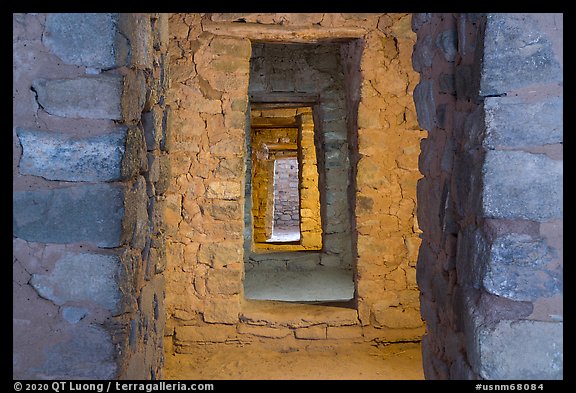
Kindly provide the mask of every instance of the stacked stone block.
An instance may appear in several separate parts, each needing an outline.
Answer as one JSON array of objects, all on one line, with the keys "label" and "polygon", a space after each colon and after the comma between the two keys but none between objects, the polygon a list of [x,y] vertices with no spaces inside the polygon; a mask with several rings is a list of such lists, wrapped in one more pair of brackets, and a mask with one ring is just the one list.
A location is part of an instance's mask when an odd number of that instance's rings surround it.
[{"label": "stacked stone block", "polygon": [[[410,94],[417,82],[417,74],[412,70],[410,57],[415,39],[408,14],[319,14],[310,19],[304,14],[250,14],[172,14],[170,21],[170,42],[172,86],[169,95],[172,181],[166,196],[167,250],[166,351],[188,352],[200,345],[243,345],[260,343],[284,351],[320,342],[331,345],[339,339],[384,342],[419,340],[424,329],[419,313],[419,293],[415,278],[417,253],[420,242],[416,217],[416,182],[421,176],[418,170],[419,141],[423,137]],[[242,292],[246,239],[251,237],[245,230],[245,197],[251,179],[243,177],[253,161],[244,155],[249,125],[248,95],[270,94],[318,97],[314,121],[319,130],[317,156],[323,194],[324,217],[331,218],[323,236],[327,252],[317,253],[314,260],[300,253],[262,254],[261,264],[274,269],[301,269],[323,267],[354,268],[358,291],[355,308],[302,305],[244,300]]]},{"label": "stacked stone block", "polygon": [[298,163],[297,159],[280,159],[275,161],[274,184],[274,230],[278,229],[286,231],[300,231],[300,207],[298,186]]},{"label": "stacked stone block", "polygon": [[[300,176],[302,180],[300,201],[303,214],[301,229],[303,237],[302,242],[310,246],[321,244],[326,263],[339,268],[350,269],[352,265],[351,219],[348,189],[350,178],[349,146],[347,142],[346,105],[343,69],[340,59],[340,45],[336,43],[314,44],[254,43],[251,63],[249,93],[262,97],[282,94],[289,103],[291,95],[297,104],[299,94],[317,98],[317,102],[313,102],[316,119],[312,120],[312,115],[303,115],[309,119],[303,119],[301,137],[303,141],[302,150],[306,160],[301,163]],[[312,220],[322,204],[321,223]],[[321,268],[321,258],[315,258],[316,266],[311,263],[311,268]],[[322,231],[316,230],[319,223],[322,227]]]},{"label": "stacked stone block", "polygon": [[[248,171],[247,176],[251,176],[251,188],[248,197],[252,199],[252,238],[255,243],[261,243],[266,242],[272,236],[274,223],[275,205],[274,165],[275,159],[288,155],[292,156],[296,152],[268,151],[267,144],[290,143],[288,144],[297,145],[298,135],[298,128],[265,128],[263,129],[253,129],[251,138],[252,144],[251,175]],[[297,113],[294,108],[292,118]],[[251,248],[257,245],[250,245]],[[258,111],[258,115],[262,111]]]},{"label": "stacked stone block", "polygon": [[161,223],[154,206],[161,194],[160,177],[154,178],[154,164],[148,157],[161,154],[161,147],[146,144],[149,132],[164,133],[162,126],[152,129],[142,126],[142,113],[153,109],[163,118],[167,77],[164,61],[167,51],[167,15],[102,14],[13,14],[14,72],[13,194],[14,278],[14,378],[70,379],[159,378],[162,364],[164,280],[161,273],[164,250]]},{"label": "stacked stone block", "polygon": [[414,94],[419,123],[430,132],[423,142],[420,168],[425,177],[418,184],[419,215],[423,236],[418,263],[418,281],[421,291],[421,312],[428,325],[423,341],[424,373],[430,379],[561,379],[563,374],[562,327],[562,103],[562,16],[558,14],[416,14],[412,25],[418,36],[413,55],[414,68],[422,75]]}]

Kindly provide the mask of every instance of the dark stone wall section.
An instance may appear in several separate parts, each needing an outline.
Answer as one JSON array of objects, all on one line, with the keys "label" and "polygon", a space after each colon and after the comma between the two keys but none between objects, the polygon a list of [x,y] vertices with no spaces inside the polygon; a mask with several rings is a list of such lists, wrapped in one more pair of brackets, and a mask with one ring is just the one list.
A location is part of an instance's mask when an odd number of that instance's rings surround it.
[{"label": "dark stone wall section", "polygon": [[415,14],[412,26],[418,37],[413,54],[413,66],[420,74],[421,80],[414,93],[419,124],[430,132],[423,142],[419,168],[425,177],[418,182],[418,218],[423,233],[417,268],[417,278],[421,293],[421,314],[428,328],[422,342],[424,371],[427,379],[563,379],[562,297],[563,293],[562,225],[563,221],[562,14]]}]

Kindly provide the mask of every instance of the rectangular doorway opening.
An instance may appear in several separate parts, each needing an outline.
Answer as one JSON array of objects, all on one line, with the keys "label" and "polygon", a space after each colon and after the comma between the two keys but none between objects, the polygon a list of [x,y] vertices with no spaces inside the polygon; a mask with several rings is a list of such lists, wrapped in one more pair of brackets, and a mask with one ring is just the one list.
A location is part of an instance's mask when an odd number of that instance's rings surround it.
[{"label": "rectangular doorway opening", "polygon": [[272,236],[266,242],[279,242],[284,243],[299,242],[301,238],[300,231],[300,200],[299,183],[298,158],[283,158],[274,160],[273,205]]},{"label": "rectangular doorway opening", "polygon": [[246,131],[246,159],[244,279],[244,295],[245,299],[340,305],[355,308],[354,253],[353,197],[354,185],[351,152],[355,142],[349,135],[355,133],[355,122],[348,121],[350,114],[356,107],[348,105],[350,93],[346,86],[350,69],[345,65],[347,41],[328,42],[306,44],[253,42],[249,86],[249,125]]}]

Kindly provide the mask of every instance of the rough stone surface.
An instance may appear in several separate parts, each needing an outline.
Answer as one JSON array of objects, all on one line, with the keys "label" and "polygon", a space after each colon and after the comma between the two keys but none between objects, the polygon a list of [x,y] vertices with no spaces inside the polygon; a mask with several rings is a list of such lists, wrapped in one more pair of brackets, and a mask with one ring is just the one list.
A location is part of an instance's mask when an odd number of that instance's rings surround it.
[{"label": "rough stone surface", "polygon": [[484,106],[485,110],[486,131],[485,146],[489,148],[502,147],[516,147],[563,143],[563,101],[561,97],[549,97],[532,103],[512,98],[486,97]]},{"label": "rough stone surface", "polygon": [[515,14],[493,13],[488,15],[484,43],[484,51],[483,68],[480,88],[482,96],[497,95],[530,85],[547,83],[562,84],[562,68],[553,51],[553,44],[549,37],[549,32],[545,33],[540,30],[535,22],[536,14]]},{"label": "rough stone surface", "polygon": [[[403,292],[417,292],[414,273],[419,242],[415,217],[419,144],[425,133],[421,131],[411,94],[419,79],[410,66],[415,35],[409,30],[410,14],[357,16],[334,14],[321,19],[319,14],[307,19],[298,13],[275,20],[272,13],[246,17],[246,23],[228,23],[232,15],[171,14],[170,18],[172,86],[166,97],[171,110],[166,123],[173,133],[168,156],[172,171],[162,203],[166,205],[167,239],[166,246],[167,328],[173,352],[193,351],[196,344],[262,341],[276,348],[288,348],[293,340],[307,344],[322,340],[333,339],[374,341],[418,339],[424,330],[416,298]],[[304,179],[318,178],[323,233],[311,240],[323,242],[323,252],[286,257],[286,253],[252,253],[254,217],[250,191],[256,180],[250,176],[254,158],[239,146],[251,142],[248,124],[264,111],[253,104],[258,99],[315,101],[314,125],[321,135],[309,129],[307,136],[315,137],[316,164],[299,171]],[[292,273],[302,270],[328,268],[321,261],[332,268],[357,265],[360,310],[326,306],[300,305],[298,309],[285,305],[248,304],[241,302],[243,271],[262,269]],[[380,296],[387,291],[404,293],[391,315],[379,314],[389,326],[374,322],[372,311]],[[153,115],[147,115],[148,140],[153,141]],[[345,42],[342,31],[349,28],[361,33]],[[302,188],[303,200],[313,201],[312,189]],[[317,209],[301,209],[302,217],[313,218]],[[277,117],[284,117],[295,108],[280,108]],[[238,270],[226,277],[215,270]],[[422,54],[422,62],[430,67],[433,61]],[[314,38],[324,36],[331,40],[313,42]],[[356,254],[356,237],[363,254]],[[351,204],[361,200],[366,209]],[[301,330],[287,334],[287,328]],[[258,327],[246,330],[245,324]]]},{"label": "rough stone surface", "polygon": [[68,254],[57,261],[53,270],[47,274],[32,274],[31,284],[41,296],[52,301],[58,305],[62,305],[68,302],[92,301],[113,312],[117,310],[117,304],[121,298],[116,281],[119,265],[119,257],[112,255],[93,254],[84,253],[80,254]]},{"label": "rough stone surface", "polygon": [[117,374],[118,368],[114,358],[115,351],[110,334],[100,327],[92,325],[75,328],[72,332],[72,337],[68,340],[45,349],[46,360],[43,365],[36,370],[47,379],[55,380],[62,379],[81,379],[102,380],[113,379]]},{"label": "rough stone surface", "polygon": [[68,307],[63,307],[62,310],[62,315],[65,320],[72,324],[76,324],[77,323],[85,317],[88,313],[88,309],[81,307],[76,307],[70,306]]},{"label": "rough stone surface", "polygon": [[118,75],[101,74],[101,75],[69,79],[35,80],[32,86],[37,96],[38,103],[47,113],[57,116],[73,118],[102,119],[122,120],[121,100],[123,85],[122,77]]},{"label": "rough stone surface", "polygon": [[436,45],[442,52],[446,61],[450,62],[454,62],[457,52],[458,37],[456,30],[446,30],[439,34],[436,39]]},{"label": "rough stone surface", "polygon": [[13,235],[29,241],[52,243],[91,242],[101,247],[116,247],[120,245],[121,223],[124,214],[123,201],[123,191],[121,186],[115,185],[94,184],[54,189],[27,191],[17,191],[13,193]]},{"label": "rough stone surface", "polygon": [[484,179],[483,202],[484,211],[487,217],[502,218],[521,218],[539,221],[544,221],[555,218],[562,219],[563,209],[563,168],[562,161],[553,160],[544,155],[515,151],[487,151],[483,172]]},{"label": "rough stone surface", "polygon": [[42,37],[44,45],[65,62],[81,66],[105,69],[123,65],[126,59],[119,59],[116,47],[117,40],[122,38],[117,36],[117,14],[103,13],[51,13],[47,15],[45,31]]},{"label": "rough stone surface", "polygon": [[125,241],[129,242],[134,248],[141,249],[145,246],[148,229],[148,213],[147,206],[148,198],[146,192],[146,183],[143,177],[139,176],[129,189],[125,190],[123,203],[124,209],[124,215],[122,223],[123,232]]},{"label": "rough stone surface", "polygon": [[432,130],[435,125],[436,119],[436,110],[432,87],[432,82],[425,80],[421,80],[414,90],[414,97],[418,121],[421,127],[427,130]]},{"label": "rough stone surface", "polygon": [[[538,229],[562,223],[563,186],[562,177],[562,14],[440,14],[414,15],[412,29],[418,33],[412,64],[420,74],[420,84],[428,88],[414,90],[419,125],[433,126],[423,142],[418,166],[424,175],[418,182],[418,226],[422,231],[416,274],[420,295],[420,313],[426,324],[426,333],[422,341],[424,374],[427,379],[515,379],[520,380],[561,379],[563,351],[561,330],[563,282],[561,232]],[[377,303],[382,312],[405,300],[391,296]],[[372,250],[379,245],[368,243]]]},{"label": "rough stone surface", "polygon": [[515,300],[534,300],[540,297],[550,297],[558,293],[562,293],[562,269],[551,270],[546,267],[553,260],[552,252],[542,240],[535,240],[526,235],[511,234],[496,238],[492,243],[490,257],[483,282],[484,287],[487,291],[496,295]]},{"label": "rough stone surface", "polygon": [[23,151],[19,167],[20,173],[26,175],[41,176],[48,180],[79,181],[111,181],[120,179],[120,163],[124,153],[126,132],[124,128],[115,132],[95,137],[79,138],[71,137],[67,134],[50,131],[39,131],[24,129],[16,129]]},{"label": "rough stone surface", "polygon": [[[149,13],[93,14],[13,13],[13,80],[13,138],[14,330],[14,379],[76,379],[127,379],[138,380],[162,378],[165,313],[164,309],[166,254],[163,219],[162,196],[172,181],[167,153],[171,137],[167,124],[166,90],[170,85],[167,14]],[[153,136],[147,139],[143,127],[150,135],[150,123],[141,117],[144,110],[155,115]],[[96,183],[75,185],[69,181]],[[101,250],[121,247],[113,251]]]},{"label": "rough stone surface", "polygon": [[563,328],[562,323],[557,323],[533,321],[509,321],[505,320],[500,322],[494,328],[481,328],[478,334],[479,353],[481,364],[480,374],[484,379],[499,380],[536,380],[563,379]]}]

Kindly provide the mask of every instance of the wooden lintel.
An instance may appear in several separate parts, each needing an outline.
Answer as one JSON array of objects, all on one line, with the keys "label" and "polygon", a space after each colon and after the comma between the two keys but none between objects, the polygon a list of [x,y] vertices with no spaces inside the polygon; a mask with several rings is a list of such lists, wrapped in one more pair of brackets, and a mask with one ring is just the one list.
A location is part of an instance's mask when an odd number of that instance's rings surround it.
[{"label": "wooden lintel", "polygon": [[297,128],[299,125],[299,119],[295,116],[293,117],[257,117],[251,118],[251,127],[254,128]]},{"label": "wooden lintel", "polygon": [[296,107],[305,106],[301,104],[314,104],[318,102],[319,98],[318,94],[300,93],[251,93],[250,96],[251,107],[254,109],[269,108],[273,106],[273,105],[285,107]]},{"label": "wooden lintel", "polygon": [[275,42],[314,43],[324,41],[338,41],[361,38],[367,34],[367,28],[361,27],[324,27],[320,26],[300,27],[277,25],[271,25],[252,23],[217,22],[203,21],[203,30],[212,34],[247,38],[254,41],[271,42]]},{"label": "wooden lintel", "polygon": [[265,145],[268,149],[269,150],[273,151],[282,150],[293,150],[297,151],[299,146],[295,143],[282,143],[280,144],[265,144]]}]

